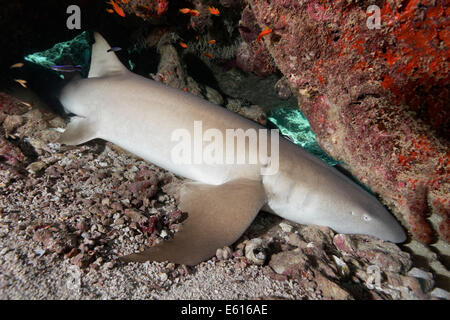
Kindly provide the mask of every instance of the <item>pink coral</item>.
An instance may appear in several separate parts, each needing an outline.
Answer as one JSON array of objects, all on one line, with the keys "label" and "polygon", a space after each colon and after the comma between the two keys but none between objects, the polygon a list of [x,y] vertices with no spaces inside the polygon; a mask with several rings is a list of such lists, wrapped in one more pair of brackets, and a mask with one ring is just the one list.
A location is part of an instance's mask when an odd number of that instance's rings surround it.
[{"label": "pink coral", "polygon": [[316,21],[321,22],[325,21],[329,19],[330,19],[331,15],[326,9],[318,3],[316,2],[313,2],[309,3],[306,9],[306,10],[311,18]]}]

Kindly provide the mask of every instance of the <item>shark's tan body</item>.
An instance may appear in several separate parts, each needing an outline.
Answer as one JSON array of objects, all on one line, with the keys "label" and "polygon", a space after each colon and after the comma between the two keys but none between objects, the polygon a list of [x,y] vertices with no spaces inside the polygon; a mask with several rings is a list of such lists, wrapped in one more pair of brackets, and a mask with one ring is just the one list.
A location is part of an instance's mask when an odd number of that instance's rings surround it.
[{"label": "shark's tan body", "polygon": [[126,260],[169,260],[180,263],[195,264],[213,255],[216,249],[232,243],[242,234],[262,207],[266,205],[269,211],[295,222],[328,226],[338,232],[366,234],[399,243],[405,239],[404,231],[386,209],[373,197],[340,173],[297,146],[284,139],[279,140],[279,171],[272,175],[261,175],[261,167],[268,163],[219,165],[197,164],[177,164],[173,162],[171,152],[177,142],[170,139],[175,129],[186,129],[194,136],[194,121],[202,121],[203,130],[214,128],[225,134],[225,129],[262,129],[262,127],[225,109],[192,95],[131,73],[122,65],[113,52],[106,52],[110,47],[100,35],[96,33],[89,78],[71,82],[63,90],[60,99],[65,109],[77,115],[69,124],[61,139],[61,143],[78,144],[94,138],[103,138],[167,170],[198,182],[186,185],[180,192],[180,207],[190,215],[184,224],[184,229],[171,240],[141,253],[128,256]]}]

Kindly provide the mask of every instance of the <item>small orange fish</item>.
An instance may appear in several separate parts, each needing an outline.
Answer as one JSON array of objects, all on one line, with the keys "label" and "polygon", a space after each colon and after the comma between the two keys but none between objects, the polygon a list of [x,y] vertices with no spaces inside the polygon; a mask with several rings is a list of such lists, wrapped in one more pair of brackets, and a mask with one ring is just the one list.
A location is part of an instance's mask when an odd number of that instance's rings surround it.
[{"label": "small orange fish", "polygon": [[210,40],[209,39],[208,44],[215,44],[216,42],[216,40]]},{"label": "small orange fish", "polygon": [[27,88],[27,84],[26,86],[27,81],[26,80],[18,79],[14,79],[14,81],[18,82],[22,87]]},{"label": "small orange fish", "polygon": [[114,10],[109,8],[108,8],[105,10],[109,13],[114,13]]},{"label": "small orange fish", "polygon": [[109,2],[108,3],[112,5],[114,10],[119,16],[124,17],[125,17],[125,14],[122,8],[113,1],[112,0]]},{"label": "small orange fish", "polygon": [[180,12],[184,14],[186,14],[190,13],[191,9],[187,8],[181,8],[183,9],[179,9],[179,13]]},{"label": "small orange fish", "polygon": [[189,12],[191,16],[196,16],[200,15],[200,12],[197,10],[190,10],[190,12]]},{"label": "small orange fish", "polygon": [[213,55],[212,55],[208,53],[203,53],[203,55],[211,59],[213,58]]},{"label": "small orange fish", "polygon": [[21,63],[17,63],[10,66],[10,69],[16,68],[20,68],[23,67],[24,64],[20,62]]},{"label": "small orange fish", "polygon": [[265,30],[264,30],[258,35],[257,40],[259,43],[261,39],[261,38],[266,35],[271,33],[273,30],[268,28],[267,26]]},{"label": "small orange fish", "polygon": [[179,42],[181,43],[179,43],[182,48],[186,48],[189,46],[187,44],[181,41]]},{"label": "small orange fish", "polygon": [[220,14],[220,12],[217,8],[213,7],[208,7],[209,12],[213,15],[219,16]]}]

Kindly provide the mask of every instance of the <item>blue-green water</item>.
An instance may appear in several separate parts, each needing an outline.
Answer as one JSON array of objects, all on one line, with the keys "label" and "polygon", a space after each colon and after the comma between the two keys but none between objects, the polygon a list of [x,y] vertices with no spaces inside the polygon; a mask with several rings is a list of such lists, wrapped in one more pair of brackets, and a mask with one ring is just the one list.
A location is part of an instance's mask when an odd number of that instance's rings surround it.
[{"label": "blue-green water", "polygon": [[300,110],[291,108],[277,108],[269,110],[268,114],[268,120],[272,122],[275,126],[279,128],[281,134],[287,136],[295,143],[332,166],[333,166],[339,163],[328,155],[318,144],[314,133],[311,128],[309,123],[305,116]]}]

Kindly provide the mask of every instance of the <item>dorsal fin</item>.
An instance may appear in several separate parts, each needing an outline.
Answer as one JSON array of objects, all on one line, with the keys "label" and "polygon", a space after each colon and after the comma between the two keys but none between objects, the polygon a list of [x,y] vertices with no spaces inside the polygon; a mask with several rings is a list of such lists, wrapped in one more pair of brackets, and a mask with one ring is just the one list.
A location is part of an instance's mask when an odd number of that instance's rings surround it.
[{"label": "dorsal fin", "polygon": [[99,33],[95,32],[94,34],[95,42],[92,47],[91,61],[89,74],[88,76],[89,78],[96,77],[100,77],[120,73],[126,72],[127,68],[122,64],[116,55],[113,51],[107,52],[111,47],[103,37]]}]

